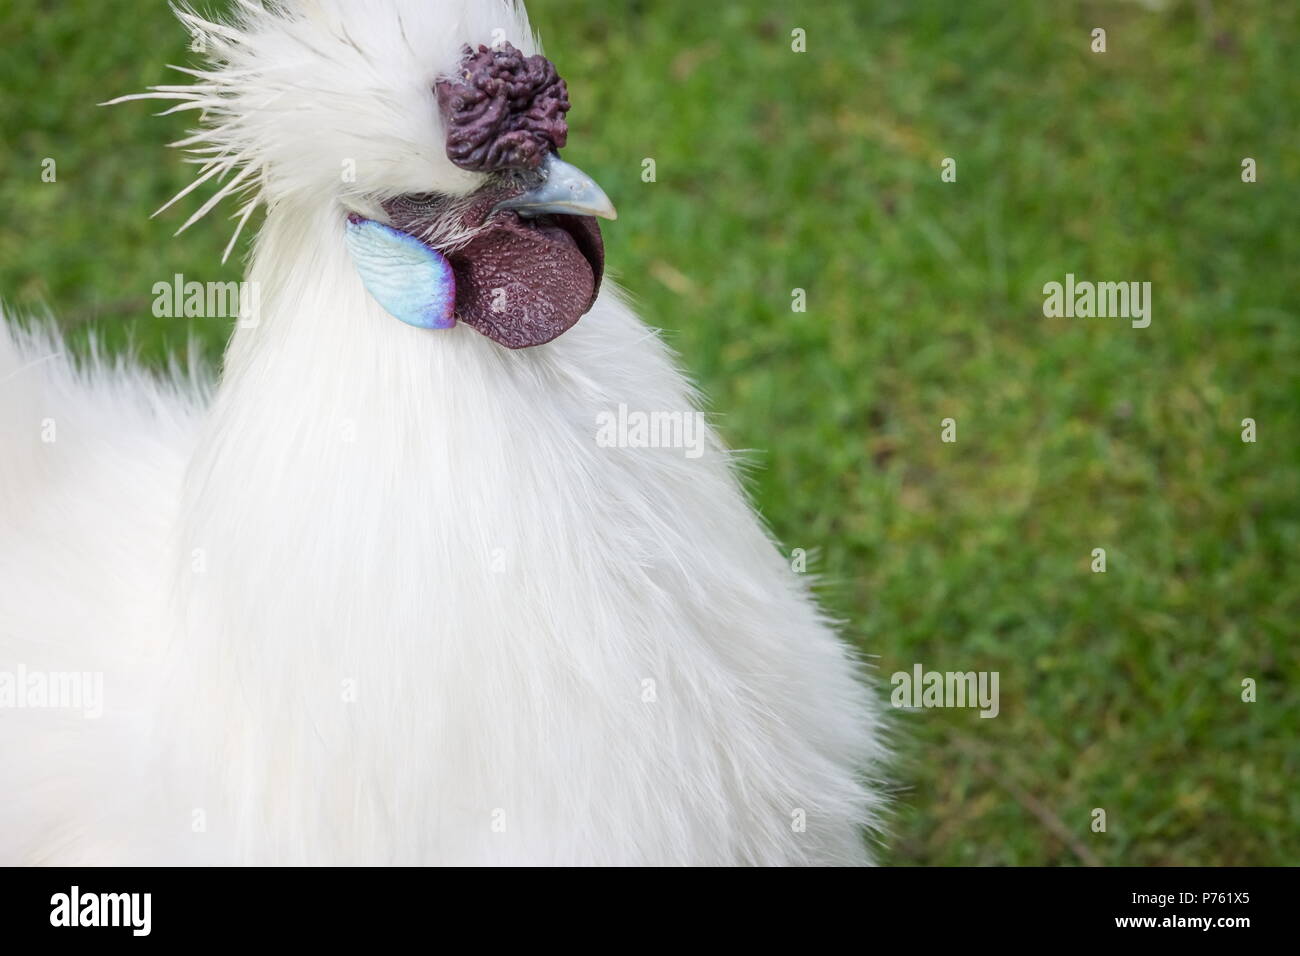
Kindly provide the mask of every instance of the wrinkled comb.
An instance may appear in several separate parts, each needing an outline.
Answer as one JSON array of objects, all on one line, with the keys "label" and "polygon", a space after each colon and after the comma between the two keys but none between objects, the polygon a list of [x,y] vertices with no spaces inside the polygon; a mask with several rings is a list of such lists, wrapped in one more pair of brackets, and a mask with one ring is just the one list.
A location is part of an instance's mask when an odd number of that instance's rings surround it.
[{"label": "wrinkled comb", "polygon": [[508,42],[495,49],[480,44],[477,52],[467,45],[457,75],[437,81],[434,89],[447,127],[446,150],[450,160],[463,169],[486,172],[508,169],[536,169],[548,152],[564,147],[568,135],[565,114],[570,107],[566,85],[548,59],[540,55],[526,57]]}]

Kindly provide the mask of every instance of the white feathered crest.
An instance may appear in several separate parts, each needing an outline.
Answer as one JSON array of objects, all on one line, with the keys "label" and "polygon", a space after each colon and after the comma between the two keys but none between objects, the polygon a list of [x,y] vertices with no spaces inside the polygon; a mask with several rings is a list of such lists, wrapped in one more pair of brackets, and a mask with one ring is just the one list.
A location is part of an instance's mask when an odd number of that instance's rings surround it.
[{"label": "white feathered crest", "polygon": [[538,52],[524,9],[510,0],[237,0],[229,19],[204,16],[186,4],[171,7],[208,63],[203,67],[167,66],[193,79],[189,84],[163,84],[110,100],[105,105],[148,99],[177,101],[159,115],[198,110],[201,126],[170,146],[184,150],[199,169],[196,178],[153,214],[161,213],[208,181],[219,187],[176,231],[183,232],[229,197],[237,197],[236,228],[222,255],[225,261],[257,206],[295,197],[360,205],[406,193],[438,192],[465,196],[482,178],[458,168],[446,158],[443,128],[432,86],[437,77],[455,68],[464,45],[507,40],[527,53]]}]

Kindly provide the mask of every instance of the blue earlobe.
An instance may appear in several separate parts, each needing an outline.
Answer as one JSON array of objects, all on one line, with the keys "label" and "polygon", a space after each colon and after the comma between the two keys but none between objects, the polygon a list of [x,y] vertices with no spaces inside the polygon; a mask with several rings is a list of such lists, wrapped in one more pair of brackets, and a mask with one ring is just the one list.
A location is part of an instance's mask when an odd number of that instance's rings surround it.
[{"label": "blue earlobe", "polygon": [[425,329],[445,329],[455,325],[455,276],[447,258],[410,235],[378,222],[350,214],[346,228],[346,241],[358,272],[367,291],[389,313],[406,324]]}]

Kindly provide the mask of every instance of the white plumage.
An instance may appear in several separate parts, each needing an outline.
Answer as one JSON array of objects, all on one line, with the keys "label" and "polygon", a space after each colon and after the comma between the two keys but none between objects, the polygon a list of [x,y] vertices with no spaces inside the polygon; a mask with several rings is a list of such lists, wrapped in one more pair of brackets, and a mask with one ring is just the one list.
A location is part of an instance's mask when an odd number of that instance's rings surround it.
[{"label": "white plumage", "polygon": [[[0,862],[774,864],[867,862],[863,828],[877,822],[878,715],[852,656],[761,527],[712,432],[699,458],[672,448],[602,448],[594,439],[601,412],[693,410],[694,394],[660,342],[607,282],[594,308],[571,330],[547,345],[511,352],[463,325],[437,332],[399,324],[367,296],[343,243],[346,211],[377,215],[378,201],[413,191],[468,195],[478,179],[447,161],[431,82],[455,66],[462,44],[505,38],[530,54],[536,48],[522,11],[502,2],[306,0],[272,10],[247,1],[229,26],[181,16],[206,35],[213,68],[156,94],[202,110],[206,127],[189,145],[268,211],[248,275],[261,288],[259,323],[235,331],[216,393],[179,371],[164,383],[119,362],[74,370],[55,339],[0,333],[0,670],[103,672],[104,716],[37,708],[0,711]],[[341,158],[354,161],[355,183],[340,175]]]}]

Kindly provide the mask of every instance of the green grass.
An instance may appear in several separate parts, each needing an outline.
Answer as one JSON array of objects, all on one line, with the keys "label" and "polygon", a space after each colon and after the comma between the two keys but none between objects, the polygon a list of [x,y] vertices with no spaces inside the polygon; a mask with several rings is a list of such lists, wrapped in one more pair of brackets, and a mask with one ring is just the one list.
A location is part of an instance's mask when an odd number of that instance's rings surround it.
[{"label": "green grass", "polygon": [[[900,793],[888,861],[904,864],[1279,864],[1300,862],[1298,455],[1300,156],[1296,149],[1300,6],[1255,0],[1156,3],[1007,0],[702,4],[695,0],[618,4],[535,0],[533,13],[574,101],[568,158],[597,175],[622,213],[606,231],[609,263],[650,321],[667,329],[734,447],[754,449],[753,495],[783,542],[814,551],[826,598],[885,677],[918,661],[933,669],[1000,671],[1001,716],[938,710],[898,715]],[[82,342],[89,330],[156,363],[196,333],[215,359],[228,331],[221,323],[150,318],[150,286],[161,276],[237,277],[239,264],[216,265],[230,227],[215,216],[173,241],[169,237],[194,204],[147,219],[192,173],[160,145],[183,134],[183,119],[150,119],[147,103],[99,110],[96,101],[168,79],[162,64],[189,58],[166,9],[117,0],[75,6],[7,0],[0,53],[0,294],[23,311],[50,311]],[[1119,319],[1044,319],[1041,286],[1069,272],[1083,279],[1152,281],[1154,321],[1142,331]],[[1109,52],[1089,52],[1089,30],[1107,28]],[[1089,572],[1092,548],[1107,549],[1108,573]],[[1257,159],[1258,183],[1240,182],[1242,157]],[[957,419],[958,442],[940,442],[940,420]],[[42,158],[58,161],[58,183],[40,182]],[[807,30],[808,53],[790,51],[791,28]],[[1258,421],[1258,443],[1240,441],[1242,418]],[[1242,678],[1258,680],[1258,702],[1240,701]],[[1107,833],[1089,831],[1093,807],[1108,812]],[[939,163],[957,159],[957,183],[940,182]],[[807,290],[807,312],[790,311],[793,288]],[[656,160],[657,182],[641,182],[644,157]]]}]

